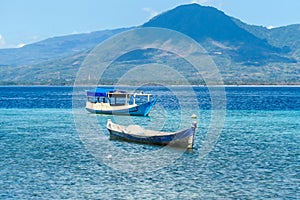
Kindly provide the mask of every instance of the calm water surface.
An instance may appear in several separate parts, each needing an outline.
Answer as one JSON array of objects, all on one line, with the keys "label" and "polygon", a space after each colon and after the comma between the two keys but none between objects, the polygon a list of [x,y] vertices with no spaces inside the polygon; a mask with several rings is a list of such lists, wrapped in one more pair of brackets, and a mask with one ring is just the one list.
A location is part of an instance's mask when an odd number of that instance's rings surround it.
[{"label": "calm water surface", "polygon": [[[189,115],[195,112],[195,105],[199,109],[198,126],[195,141],[195,149],[191,152],[187,152],[167,165],[148,172],[125,173],[115,169],[95,157],[82,140],[77,131],[74,120],[74,110],[79,110],[85,119],[96,118],[103,130],[101,139],[116,148],[128,153],[154,152],[162,148],[155,146],[114,141],[110,141],[104,127],[106,120],[112,116],[92,115],[84,111],[84,88],[73,96],[73,87],[0,87],[0,199],[146,199],[300,199],[300,87],[226,87],[226,114],[224,127],[211,152],[206,157],[201,157],[201,148],[210,125],[211,115],[211,100],[207,89],[203,87],[194,87],[196,99],[191,98],[185,87],[174,87],[170,89],[163,87],[148,87],[143,89],[159,97],[157,104],[154,108],[149,117],[116,117],[112,119],[125,123],[131,122],[155,128],[176,130],[190,124],[190,119],[182,119],[181,115]],[[102,146],[98,152],[105,152],[107,146]],[[87,133],[91,124],[87,124]],[[184,102],[178,100],[179,95]],[[72,105],[72,97],[76,103]]]}]

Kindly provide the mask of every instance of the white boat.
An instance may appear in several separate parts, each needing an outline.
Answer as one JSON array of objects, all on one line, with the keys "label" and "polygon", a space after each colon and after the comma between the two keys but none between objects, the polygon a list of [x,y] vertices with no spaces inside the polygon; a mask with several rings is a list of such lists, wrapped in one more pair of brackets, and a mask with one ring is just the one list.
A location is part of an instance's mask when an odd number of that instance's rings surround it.
[{"label": "white boat", "polygon": [[109,118],[107,124],[107,128],[110,134],[110,138],[113,139],[123,140],[128,141],[140,143],[145,143],[159,145],[169,145],[173,147],[177,147],[182,148],[191,149],[193,148],[195,131],[197,126],[195,121],[192,123],[191,127],[181,131],[175,132],[163,132],[159,131],[147,130],[137,125],[133,125],[125,126],[113,123]]},{"label": "white boat", "polygon": [[[96,88],[95,90],[91,90],[87,91],[87,95],[86,110],[92,113],[102,114],[125,115],[147,116],[153,106],[156,102],[155,98],[151,100],[152,94],[146,94],[142,92],[138,93],[129,93],[125,91],[116,90],[108,88]],[[136,102],[138,97],[140,99],[142,97],[147,97],[146,102],[138,103]]]}]

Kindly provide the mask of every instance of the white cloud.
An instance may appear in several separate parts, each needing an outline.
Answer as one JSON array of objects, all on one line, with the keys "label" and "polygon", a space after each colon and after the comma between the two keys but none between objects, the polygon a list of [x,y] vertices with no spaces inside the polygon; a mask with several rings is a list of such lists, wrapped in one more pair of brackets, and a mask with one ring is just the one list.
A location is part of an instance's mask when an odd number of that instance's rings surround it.
[{"label": "white cloud", "polygon": [[152,18],[159,14],[158,12],[152,9],[147,7],[148,8],[143,8],[143,11],[148,12],[150,14],[150,18]]},{"label": "white cloud", "polygon": [[[23,41],[19,42],[21,41],[16,41],[13,43],[8,42],[4,39],[3,35],[0,34],[0,49],[13,48],[21,48],[25,46],[25,45],[29,44],[29,42],[27,44],[27,40],[26,42]],[[31,43],[36,42],[38,38],[36,37],[32,37],[32,39],[30,41],[31,41],[30,44]],[[18,42],[20,43],[17,43]]]},{"label": "white cloud", "polygon": [[194,3],[201,4],[210,3],[212,0],[191,0],[193,1],[190,3]]},{"label": "white cloud", "polygon": [[5,41],[2,35],[0,33],[0,48],[4,48],[5,46]]},{"label": "white cloud", "polygon": [[27,44],[21,43],[17,45],[17,48],[21,48]]},{"label": "white cloud", "polygon": [[78,34],[81,33],[75,30],[71,33],[73,35]]}]

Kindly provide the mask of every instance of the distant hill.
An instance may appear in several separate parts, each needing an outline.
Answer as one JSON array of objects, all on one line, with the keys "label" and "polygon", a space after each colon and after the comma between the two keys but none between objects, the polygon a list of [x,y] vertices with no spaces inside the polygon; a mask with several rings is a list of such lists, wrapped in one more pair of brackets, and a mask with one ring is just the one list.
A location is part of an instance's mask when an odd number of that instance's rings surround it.
[{"label": "distant hill", "polygon": [[297,24],[281,27],[269,29],[265,27],[261,26],[249,25],[240,21],[236,19],[234,20],[237,25],[251,33],[257,37],[261,38],[268,41],[268,43],[272,45],[277,47],[284,48],[286,52],[291,51],[289,52],[293,52],[300,49],[300,24]]},{"label": "distant hill", "polygon": [[90,33],[78,34],[56,37],[50,38],[42,41],[27,45],[21,48],[0,49],[0,66],[10,66],[31,65],[52,60],[69,56],[76,54],[83,51],[90,50],[103,41],[114,35],[129,29],[130,28],[122,28],[120,29],[110,30],[98,31]]},{"label": "distant hill", "polygon": [[[300,84],[300,25],[293,25],[271,29],[261,26],[249,25],[235,18],[228,16],[216,8],[201,6],[197,4],[190,4],[188,5],[183,5],[171,10],[160,14],[142,25],[142,27],[160,27],[175,30],[188,35],[200,44],[206,49],[217,65],[224,80],[225,84]],[[75,79],[77,71],[85,57],[96,45],[114,35],[133,28],[133,27],[101,31],[83,34],[71,35],[51,38],[19,48],[13,49],[0,49],[0,84],[72,84]],[[150,49],[145,51],[138,50],[123,56],[114,64],[118,66],[114,73],[121,73],[122,69],[126,69],[133,64],[152,62],[154,57],[161,53]],[[200,77],[195,77],[192,72],[185,70],[184,63],[173,60],[173,65],[187,77],[192,84],[204,84]],[[156,62],[164,63],[167,57],[159,57],[162,59]],[[108,83],[112,83],[115,81],[110,79]]]}]

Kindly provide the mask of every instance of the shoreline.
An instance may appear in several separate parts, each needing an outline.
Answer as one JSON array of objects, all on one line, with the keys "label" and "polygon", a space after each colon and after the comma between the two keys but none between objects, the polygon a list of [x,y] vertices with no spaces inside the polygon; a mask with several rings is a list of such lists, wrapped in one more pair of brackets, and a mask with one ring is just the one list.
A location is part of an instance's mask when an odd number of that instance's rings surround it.
[{"label": "shoreline", "polygon": [[[274,84],[269,85],[263,84],[259,85],[261,84],[237,85],[169,85],[165,84],[167,85],[147,85],[143,86],[135,85],[101,85],[104,87],[159,87],[163,86],[172,87],[300,87],[300,84],[283,85],[283,84],[274,85]],[[0,85],[0,87],[96,87],[92,85],[76,85],[78,86],[70,85]],[[97,87],[101,87],[100,85]]]}]

